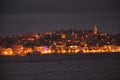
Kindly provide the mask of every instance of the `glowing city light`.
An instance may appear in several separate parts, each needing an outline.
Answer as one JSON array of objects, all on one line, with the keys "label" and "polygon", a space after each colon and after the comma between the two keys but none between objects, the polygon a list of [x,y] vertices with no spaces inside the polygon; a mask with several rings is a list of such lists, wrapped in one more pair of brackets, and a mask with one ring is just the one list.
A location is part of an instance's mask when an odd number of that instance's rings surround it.
[{"label": "glowing city light", "polygon": [[120,36],[118,35],[116,39],[113,37],[116,37],[105,33],[99,33],[97,30],[96,24],[93,29],[93,31],[76,31],[78,32],[70,30],[66,31],[52,32],[46,32],[38,34],[20,34],[16,36],[13,36],[10,41],[13,41],[8,43],[13,43],[11,44],[5,45],[7,42],[8,41],[7,38],[5,38],[6,42],[5,43],[1,43],[0,48],[0,55],[3,56],[13,56],[17,55],[24,56],[28,54],[29,53],[50,54],[78,54],[82,53],[86,54],[97,53],[120,53],[120,44],[117,44],[117,40]]}]

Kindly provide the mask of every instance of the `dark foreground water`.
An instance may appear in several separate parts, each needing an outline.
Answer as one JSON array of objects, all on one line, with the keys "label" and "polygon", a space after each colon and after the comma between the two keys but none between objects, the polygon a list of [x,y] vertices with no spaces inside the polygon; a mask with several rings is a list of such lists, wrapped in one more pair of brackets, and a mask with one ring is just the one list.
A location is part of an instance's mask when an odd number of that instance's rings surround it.
[{"label": "dark foreground water", "polygon": [[65,60],[51,61],[27,62],[12,62],[8,63],[4,62],[0,63],[0,80],[120,80],[120,59],[107,59],[103,58],[105,59],[85,59],[69,60]]}]

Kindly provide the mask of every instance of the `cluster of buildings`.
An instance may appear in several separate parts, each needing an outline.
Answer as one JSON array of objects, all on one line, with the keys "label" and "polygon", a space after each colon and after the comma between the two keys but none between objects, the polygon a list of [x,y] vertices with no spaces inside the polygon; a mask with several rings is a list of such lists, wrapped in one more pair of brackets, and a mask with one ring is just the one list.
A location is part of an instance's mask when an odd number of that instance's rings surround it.
[{"label": "cluster of buildings", "polygon": [[88,53],[86,54],[93,53],[105,53],[120,52],[120,35],[115,35],[98,32],[97,33],[97,29],[96,24],[93,29],[94,30],[70,30],[64,31],[64,30],[52,32],[43,32],[36,34],[31,33],[23,34],[14,35],[9,37],[0,37],[0,55],[3,56],[10,56],[19,55],[24,56],[28,54],[33,54],[37,53],[42,54],[71,54]]}]

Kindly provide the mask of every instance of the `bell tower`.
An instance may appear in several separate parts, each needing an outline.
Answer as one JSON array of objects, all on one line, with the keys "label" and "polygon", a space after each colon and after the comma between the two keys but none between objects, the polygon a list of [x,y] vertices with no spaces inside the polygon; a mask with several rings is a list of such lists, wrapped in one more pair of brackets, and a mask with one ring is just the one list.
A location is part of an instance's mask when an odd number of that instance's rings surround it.
[{"label": "bell tower", "polygon": [[97,28],[95,23],[93,30],[93,34],[96,35],[97,33]]}]

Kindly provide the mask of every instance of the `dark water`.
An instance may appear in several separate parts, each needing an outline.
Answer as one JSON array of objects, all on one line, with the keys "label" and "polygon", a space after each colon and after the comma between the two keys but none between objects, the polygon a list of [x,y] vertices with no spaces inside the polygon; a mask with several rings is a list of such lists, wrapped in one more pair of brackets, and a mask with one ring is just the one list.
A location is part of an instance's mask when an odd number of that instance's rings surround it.
[{"label": "dark water", "polygon": [[73,60],[65,61],[67,60],[60,61],[56,61],[38,62],[29,62],[9,63],[0,63],[0,80],[120,80],[120,59],[115,59],[117,60],[111,59],[93,59],[83,59],[81,60]]}]

